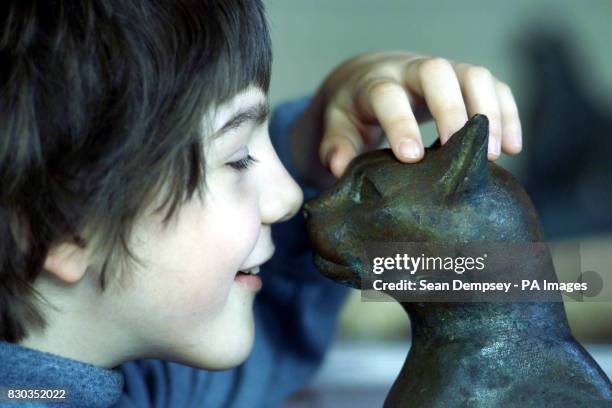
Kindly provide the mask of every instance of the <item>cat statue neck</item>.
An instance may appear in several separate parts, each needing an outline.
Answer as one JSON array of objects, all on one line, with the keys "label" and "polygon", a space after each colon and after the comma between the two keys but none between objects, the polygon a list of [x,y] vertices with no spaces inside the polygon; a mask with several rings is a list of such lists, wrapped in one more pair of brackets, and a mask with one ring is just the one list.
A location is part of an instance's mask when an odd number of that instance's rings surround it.
[{"label": "cat statue neck", "polygon": [[[352,161],[341,179],[331,188],[305,204],[303,212],[317,268],[330,279],[359,289],[369,271],[363,260],[364,243],[428,242],[440,244],[456,244],[476,242],[514,243],[542,243],[544,237],[537,215],[527,194],[510,173],[487,159],[488,121],[484,115],[476,115],[443,146],[438,142],[426,150],[425,158],[421,162],[411,165],[400,163],[389,149],[365,153]],[[428,302],[418,298],[399,301],[412,322],[412,344],[403,367],[385,400],[385,407],[473,407],[612,406],[612,385],[601,369],[570,332],[560,293],[550,300],[537,302]],[[546,248],[534,256],[514,257],[513,263],[503,264],[494,272],[500,279],[541,278],[556,282],[556,276],[549,252]]]}]

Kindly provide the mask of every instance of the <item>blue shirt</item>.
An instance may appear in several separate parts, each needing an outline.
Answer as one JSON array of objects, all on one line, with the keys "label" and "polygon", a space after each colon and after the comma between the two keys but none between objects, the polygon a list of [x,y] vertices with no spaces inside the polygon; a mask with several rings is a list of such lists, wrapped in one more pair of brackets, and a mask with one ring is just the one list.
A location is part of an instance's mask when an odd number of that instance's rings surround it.
[{"label": "blue shirt", "polygon": [[[254,308],[256,327],[253,351],[243,364],[231,370],[212,372],[172,362],[150,359],[131,361],[113,369],[108,369],[23,347],[12,343],[0,342],[0,395],[6,395],[6,389],[59,388],[67,390],[67,401],[61,404],[49,403],[16,404],[4,402],[0,396],[0,407],[29,406],[33,407],[56,406],[61,407],[204,407],[208,408],[221,407],[274,407],[308,382],[315,372],[332,340],[339,311],[345,297],[346,289],[319,274],[314,267],[311,252],[302,217],[298,215],[290,221],[272,226],[272,235],[277,249],[273,258],[261,268],[260,275],[263,281],[263,288],[256,298]],[[305,200],[313,197],[318,192],[304,185],[290,161],[288,137],[291,126],[306,107],[308,99],[281,104],[275,111],[270,122],[270,136],[282,162],[304,190]]]}]

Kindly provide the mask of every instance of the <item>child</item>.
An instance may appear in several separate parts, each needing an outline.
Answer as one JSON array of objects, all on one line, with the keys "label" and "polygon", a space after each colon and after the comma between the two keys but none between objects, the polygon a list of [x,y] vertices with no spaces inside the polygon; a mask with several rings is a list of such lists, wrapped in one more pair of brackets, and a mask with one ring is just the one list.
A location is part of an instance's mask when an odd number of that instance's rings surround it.
[{"label": "child", "polygon": [[293,217],[302,203],[302,192],[283,164],[311,195],[330,182],[329,170],[338,177],[352,157],[378,142],[369,131],[371,124],[381,124],[398,159],[413,163],[424,155],[415,115],[429,110],[444,141],[475,112],[486,113],[491,121],[490,159],[520,150],[520,127],[511,91],[483,68],[399,52],[364,55],[349,61],[331,73],[313,98],[280,106],[273,117],[268,134],[266,98],[270,76],[271,50],[263,9],[260,1],[177,0],[165,3],[143,0],[39,1],[3,1],[0,41],[0,228],[0,405],[13,406],[15,401],[79,407],[216,406],[255,407],[276,405],[309,380],[329,344],[345,290],[315,272],[301,218]]}]

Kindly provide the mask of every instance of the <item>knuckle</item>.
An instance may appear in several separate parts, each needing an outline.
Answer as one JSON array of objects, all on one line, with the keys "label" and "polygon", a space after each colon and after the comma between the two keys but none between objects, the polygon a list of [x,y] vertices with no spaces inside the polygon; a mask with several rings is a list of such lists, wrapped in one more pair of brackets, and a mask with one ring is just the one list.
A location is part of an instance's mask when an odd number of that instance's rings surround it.
[{"label": "knuckle", "polygon": [[342,139],[347,148],[353,151],[354,154],[358,154],[361,152],[363,145],[360,138],[358,138],[347,136]]},{"label": "knuckle", "polygon": [[371,83],[368,87],[367,92],[371,99],[385,98],[394,93],[396,89],[396,84],[387,80],[376,81]]},{"label": "knuckle", "polygon": [[418,69],[419,75],[425,75],[433,73],[437,73],[452,70],[452,66],[450,62],[446,59],[441,57],[434,57],[420,61]]},{"label": "knuckle", "polygon": [[500,117],[500,113],[497,111],[495,111],[488,110],[483,112],[487,117],[489,121],[491,129],[492,128],[496,128],[494,129],[500,128],[500,123],[501,118]]},{"label": "knuckle", "polygon": [[458,120],[460,119],[464,119],[466,115],[466,110],[464,105],[457,103],[452,103],[448,103],[440,106],[438,110],[440,114],[452,121]]},{"label": "knuckle", "polygon": [[324,114],[324,118],[325,122],[327,125],[335,123],[343,119],[343,113],[340,109],[336,108],[329,108],[329,107],[325,110]]},{"label": "knuckle", "polygon": [[482,112],[487,118],[489,122],[489,132],[492,137],[498,138],[501,134],[501,124],[500,117],[499,113],[495,112],[487,111]]},{"label": "knuckle", "polygon": [[477,65],[473,65],[466,68],[465,73],[466,78],[469,80],[478,82],[490,80],[492,76],[491,72],[486,68],[482,66]]},{"label": "knuckle", "polygon": [[389,136],[405,134],[406,131],[414,133],[416,127],[414,123],[410,118],[402,116],[391,118],[385,123],[386,130],[389,134]]},{"label": "knuckle", "polygon": [[507,95],[512,95],[512,92],[510,86],[506,83],[502,81],[497,81],[496,84],[496,86],[498,90],[498,92],[500,92]]}]

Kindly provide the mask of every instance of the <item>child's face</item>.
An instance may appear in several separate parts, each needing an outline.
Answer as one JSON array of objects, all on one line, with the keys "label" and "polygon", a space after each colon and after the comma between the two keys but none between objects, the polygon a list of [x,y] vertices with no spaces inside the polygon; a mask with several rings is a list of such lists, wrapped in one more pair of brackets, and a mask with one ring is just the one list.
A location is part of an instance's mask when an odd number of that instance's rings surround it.
[{"label": "child's face", "polygon": [[[133,356],[163,358],[209,369],[224,369],[241,363],[250,352],[254,338],[253,301],[260,284],[260,277],[237,278],[237,272],[265,263],[275,251],[271,236],[271,224],[288,218],[295,214],[302,202],[302,192],[282,165],[271,144],[265,118],[261,124],[251,118],[266,104],[265,96],[258,88],[249,88],[218,109],[214,119],[214,128],[217,132],[229,121],[228,130],[208,142],[205,154],[207,163],[206,178],[207,188],[202,202],[196,197],[184,205],[172,222],[164,229],[161,224],[162,213],[146,217],[136,226],[133,245],[136,255],[148,262],[145,266],[129,271],[132,277],[126,279],[126,287],[107,298],[105,308],[115,314],[113,318],[125,333],[129,333]],[[246,159],[248,154],[258,161],[240,171],[227,164]],[[230,121],[240,112],[247,112],[246,121]]]}]

